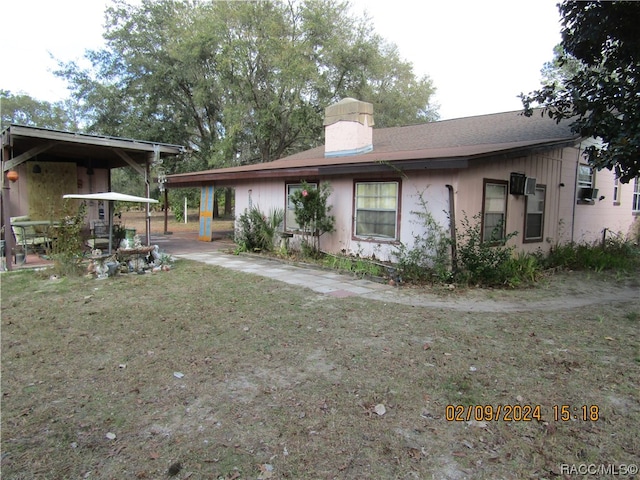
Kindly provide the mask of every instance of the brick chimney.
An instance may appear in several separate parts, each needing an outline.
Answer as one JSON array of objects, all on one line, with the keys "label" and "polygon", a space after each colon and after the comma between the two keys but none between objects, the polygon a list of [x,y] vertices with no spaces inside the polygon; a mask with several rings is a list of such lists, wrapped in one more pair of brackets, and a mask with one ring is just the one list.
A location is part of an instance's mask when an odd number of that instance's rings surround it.
[{"label": "brick chimney", "polygon": [[325,157],[335,157],[362,154],[373,150],[373,144],[372,140],[374,123],[373,116],[373,104],[350,98],[346,98],[326,108],[324,121],[325,131]]}]

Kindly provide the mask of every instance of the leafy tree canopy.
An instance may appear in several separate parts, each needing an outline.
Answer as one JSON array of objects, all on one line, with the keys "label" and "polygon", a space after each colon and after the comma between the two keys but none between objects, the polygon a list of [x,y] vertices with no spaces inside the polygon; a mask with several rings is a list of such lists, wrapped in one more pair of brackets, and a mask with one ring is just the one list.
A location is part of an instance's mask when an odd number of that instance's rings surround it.
[{"label": "leafy tree canopy", "polygon": [[9,91],[5,90],[0,90],[0,104],[1,130],[7,127],[11,124],[15,124],[61,130],[77,130],[78,123],[74,115],[74,107],[72,101],[50,103],[45,101],[40,101],[24,94],[13,94]]},{"label": "leafy tree canopy", "polygon": [[559,6],[562,19],[562,37],[561,50],[557,51],[555,60],[543,69],[544,83],[542,88],[527,95],[521,95],[526,115],[532,115],[534,105],[543,106],[543,113],[559,121],[565,118],[573,119],[572,129],[586,137],[599,137],[602,141],[602,147],[589,147],[586,152],[589,161],[598,168],[614,169],[622,182],[628,182],[640,174],[640,38],[637,32],[637,26],[640,22],[640,2],[626,1],[583,1],[563,0]]},{"label": "leafy tree canopy", "polygon": [[389,126],[433,120],[438,115],[430,103],[434,88],[429,77],[415,78],[411,64],[401,59],[396,47],[375,34],[369,19],[351,16],[348,3],[332,0],[258,0],[249,2],[198,0],[142,0],[140,4],[130,5],[124,0],[115,0],[106,13],[105,49],[86,53],[93,67],[83,70],[74,63],[61,64],[58,74],[69,82],[75,98],[82,105],[92,131],[193,146],[192,160],[169,168],[167,173],[271,160],[317,145],[322,141],[323,108],[347,96],[363,99],[374,104],[377,126]]}]

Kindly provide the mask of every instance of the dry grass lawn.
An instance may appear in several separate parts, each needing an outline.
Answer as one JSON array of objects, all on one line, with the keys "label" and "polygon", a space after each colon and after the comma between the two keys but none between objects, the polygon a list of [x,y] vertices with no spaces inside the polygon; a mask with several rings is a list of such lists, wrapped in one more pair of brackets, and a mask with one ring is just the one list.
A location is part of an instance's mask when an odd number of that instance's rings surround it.
[{"label": "dry grass lawn", "polygon": [[[640,464],[640,297],[595,306],[513,312],[478,313],[368,301],[361,298],[332,298],[260,277],[181,260],[168,273],[122,276],[100,281],[81,278],[53,280],[40,271],[2,274],[2,477],[6,479],[160,479],[169,476],[182,479],[363,479],[562,478],[561,464]],[[484,410],[460,421],[447,421],[447,405],[496,406],[540,406],[540,419],[525,421],[486,420]],[[570,291],[572,276],[560,276],[547,288]],[[554,419],[554,406],[570,405],[569,419]],[[580,419],[583,405],[594,418]],[[639,289],[636,279],[626,286]],[[593,279],[594,290],[602,280]]]}]

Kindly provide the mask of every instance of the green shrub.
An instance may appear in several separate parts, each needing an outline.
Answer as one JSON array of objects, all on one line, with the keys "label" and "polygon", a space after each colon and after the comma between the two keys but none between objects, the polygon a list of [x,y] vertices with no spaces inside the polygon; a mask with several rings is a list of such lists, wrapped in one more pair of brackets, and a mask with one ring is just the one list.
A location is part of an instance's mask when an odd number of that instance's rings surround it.
[{"label": "green shrub", "polygon": [[385,275],[387,270],[384,266],[380,264],[365,258],[342,255],[325,254],[322,260],[322,264],[323,266],[345,272],[352,272],[356,275],[361,276],[368,276],[381,277]]},{"label": "green shrub", "polygon": [[409,212],[417,218],[413,221],[418,227],[419,233],[413,235],[413,244],[411,248],[402,243],[395,247],[393,254],[396,260],[396,264],[399,275],[403,281],[411,282],[438,281],[447,282],[451,280],[451,261],[450,252],[451,242],[446,229],[436,222],[428,208],[427,202],[424,198],[424,192],[419,192],[418,196],[421,210]]},{"label": "green shrub", "polygon": [[235,233],[235,241],[237,245],[237,250],[242,251],[255,252],[259,251],[270,252],[274,249],[275,236],[277,229],[282,223],[284,219],[284,213],[283,209],[271,209],[267,215],[263,214],[258,207],[252,207],[240,215],[237,227]]},{"label": "green shrub", "polygon": [[500,275],[505,285],[511,287],[519,287],[533,285],[541,275],[543,268],[537,255],[523,252],[520,252],[516,255],[511,257],[509,260],[502,264]]},{"label": "green shrub", "polygon": [[302,182],[302,188],[294,192],[290,197],[294,207],[294,215],[302,233],[302,246],[304,255],[314,257],[318,255],[320,251],[320,236],[325,233],[330,233],[334,231],[335,218],[329,214],[332,208],[327,202],[332,190],[329,182],[324,182],[317,188],[313,188],[306,182]]},{"label": "green shrub", "polygon": [[414,235],[414,242],[411,248],[401,243],[394,253],[399,274],[404,281],[415,282],[431,281],[489,286],[521,287],[534,284],[545,269],[592,270],[598,272],[605,270],[629,271],[640,268],[640,249],[636,243],[626,240],[620,235],[610,237],[604,242],[589,244],[568,243],[553,246],[547,254],[541,251],[534,253],[515,252],[515,247],[506,245],[518,232],[511,232],[497,242],[482,242],[481,214],[476,214],[470,222],[465,214],[456,233],[456,265],[451,269],[449,250],[451,242],[443,228],[437,224],[428,210],[421,193],[420,198],[423,209],[419,212],[410,212],[418,218],[420,234]]},{"label": "green shrub", "polygon": [[55,240],[53,240],[50,254],[54,264],[54,269],[56,273],[62,276],[69,276],[78,275],[82,272],[83,248],[82,230],[85,225],[86,203],[82,203],[75,214],[70,213],[72,208],[66,201],[62,210],[67,214],[60,220],[56,230]]},{"label": "green shrub", "polygon": [[589,270],[600,271],[613,269],[626,271],[640,267],[640,249],[632,243],[619,238],[608,238],[603,246],[601,242],[591,244],[583,243],[567,243],[552,247],[544,262],[545,268],[557,268],[577,270]]},{"label": "green shrub", "polygon": [[514,277],[515,273],[519,269],[512,259],[514,247],[506,245],[509,239],[518,234],[515,232],[509,233],[503,238],[495,242],[486,242],[482,241],[480,214],[473,216],[474,224],[470,222],[465,214],[461,224],[461,228],[457,229],[456,241],[457,251],[457,264],[454,274],[455,280],[460,283],[483,285],[487,286],[510,285],[519,283],[519,279]]}]

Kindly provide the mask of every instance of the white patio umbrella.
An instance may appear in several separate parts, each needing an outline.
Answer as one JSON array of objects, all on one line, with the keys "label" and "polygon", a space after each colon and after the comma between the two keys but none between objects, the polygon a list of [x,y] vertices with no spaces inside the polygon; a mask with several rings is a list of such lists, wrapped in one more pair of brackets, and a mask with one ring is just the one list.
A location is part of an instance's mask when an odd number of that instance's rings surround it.
[{"label": "white patio umbrella", "polygon": [[[63,199],[97,200],[100,201],[108,201],[109,209],[108,207],[109,227],[109,254],[112,254],[112,238],[113,216],[113,202],[118,201],[141,203],[159,203],[158,200],[130,195],[114,192],[101,192],[103,193],[83,194],[67,194],[63,195]],[[148,237],[148,231],[147,233],[147,239]]]}]

